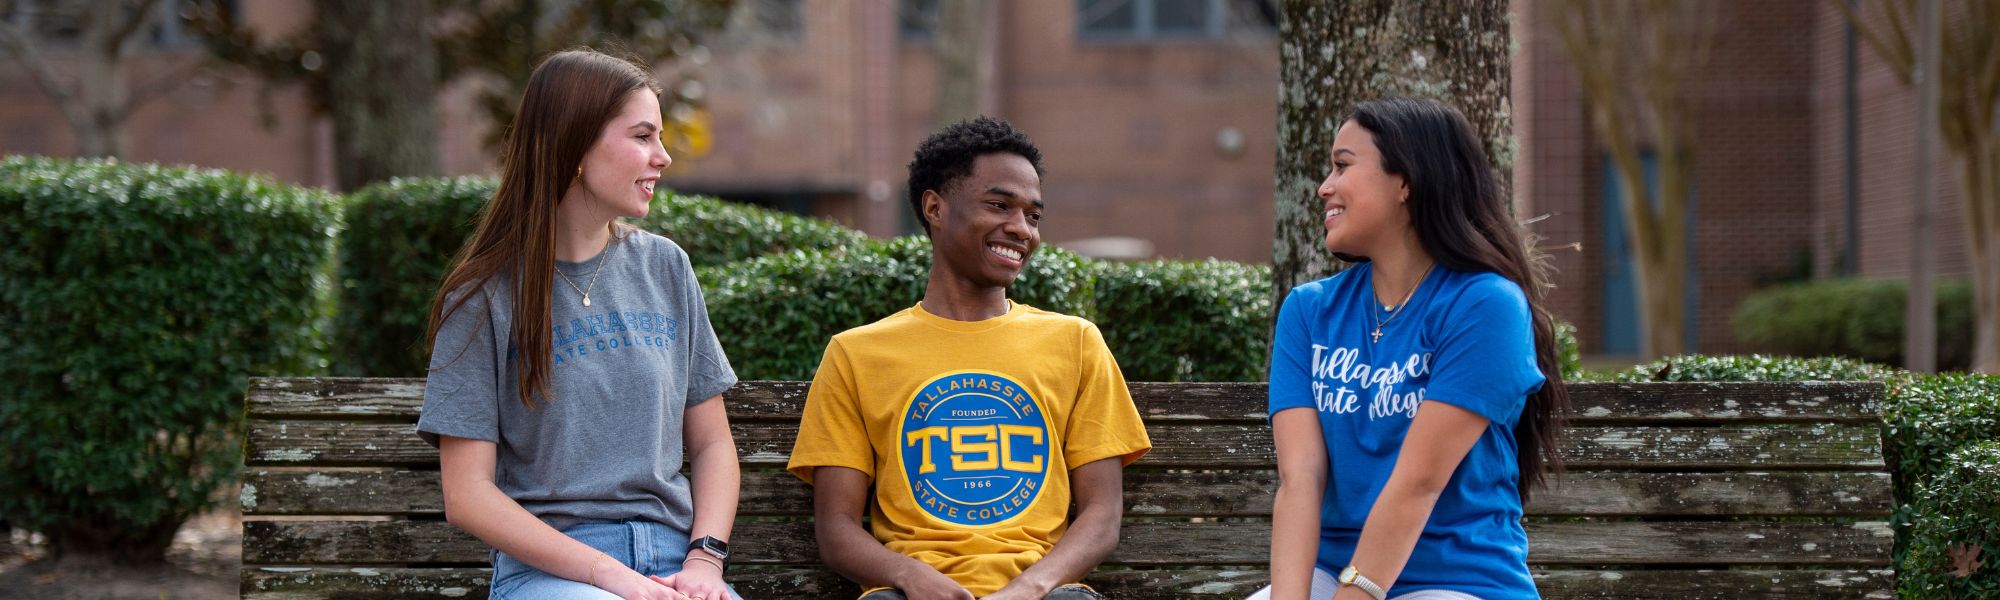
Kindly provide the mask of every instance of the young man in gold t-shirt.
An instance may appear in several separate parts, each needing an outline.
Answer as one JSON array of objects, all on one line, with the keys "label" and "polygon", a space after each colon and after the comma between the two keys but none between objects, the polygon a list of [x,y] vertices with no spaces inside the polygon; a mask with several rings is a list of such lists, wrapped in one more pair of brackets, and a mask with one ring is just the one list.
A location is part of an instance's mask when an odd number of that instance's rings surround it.
[{"label": "young man in gold t-shirt", "polygon": [[[1079,581],[1116,547],[1122,508],[1122,468],[1151,448],[1122,376],[1097,327],[1085,320],[1013,303],[1006,291],[1039,245],[1041,156],[1030,140],[1003,121],[981,118],[948,126],[924,141],[910,166],[910,199],[933,244],[930,276],[922,302],[874,323],[843,332],[830,341],[816,375],[788,469],[815,487],[815,527],[822,558],[831,568],[865,587],[865,600],[1053,600],[1102,598]],[[861,524],[862,512],[872,506],[872,536]],[[1072,525],[1068,519],[1072,498],[1078,510]]]}]

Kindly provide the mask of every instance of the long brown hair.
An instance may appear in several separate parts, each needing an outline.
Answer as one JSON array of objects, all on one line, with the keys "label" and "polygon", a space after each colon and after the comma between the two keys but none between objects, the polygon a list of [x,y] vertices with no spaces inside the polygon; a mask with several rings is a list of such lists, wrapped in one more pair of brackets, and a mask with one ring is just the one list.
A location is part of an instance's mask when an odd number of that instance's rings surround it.
[{"label": "long brown hair", "polygon": [[444,321],[498,274],[511,283],[512,307],[509,353],[518,373],[517,388],[521,402],[532,408],[537,397],[549,398],[552,325],[551,305],[557,206],[605,124],[618,113],[629,94],[643,88],[661,94],[659,82],[640,64],[586,48],[558,52],[544,59],[531,75],[507,138],[503,170],[497,191],[480,214],[472,237],[459,252],[432,303],[426,344],[435,354],[437,333]]},{"label": "long brown hair", "polygon": [[1519,224],[1512,218],[1479,138],[1462,114],[1450,106],[1431,100],[1391,98],[1361,102],[1349,119],[1371,133],[1386,172],[1403,177],[1409,190],[1410,219],[1424,250],[1439,264],[1457,271],[1498,273],[1523,288],[1531,318],[1537,364],[1546,379],[1541,388],[1529,396],[1515,431],[1521,500],[1527,502],[1532,487],[1545,487],[1545,473],[1560,472],[1563,466],[1555,444],[1565,423],[1570,401],[1562,375],[1553,319],[1546,309],[1546,278],[1532,258]]}]

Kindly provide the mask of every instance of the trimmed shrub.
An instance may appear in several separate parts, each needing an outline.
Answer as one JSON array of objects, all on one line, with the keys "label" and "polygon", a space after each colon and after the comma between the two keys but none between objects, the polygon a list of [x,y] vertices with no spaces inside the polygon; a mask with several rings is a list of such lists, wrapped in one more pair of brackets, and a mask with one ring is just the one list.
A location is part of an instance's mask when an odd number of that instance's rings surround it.
[{"label": "trimmed shrub", "polygon": [[1553,323],[1557,345],[1559,366],[1565,382],[1576,382],[1586,380],[1593,376],[1582,367],[1580,349],[1574,325],[1565,321],[1557,320]]},{"label": "trimmed shrub", "polygon": [[1900,507],[1913,506],[1917,500],[1917,489],[1934,478],[1951,464],[1949,456],[1960,449],[1980,443],[2000,441],[2000,375],[1945,374],[1897,377],[1889,380],[1889,400],[1884,413],[1884,455],[1896,476],[1896,498]]},{"label": "trimmed shrub", "polygon": [[337,226],[334,199],[323,193],[224,172],[99,161],[10,158],[0,162],[0,238],[9,241],[0,258],[0,377],[8,386],[0,413],[0,520],[48,534],[54,553],[108,555],[123,563],[159,562],[181,521],[217,504],[217,491],[235,482],[243,391],[250,375],[310,374],[317,358],[309,352],[316,318],[315,278],[329,257],[330,232]]},{"label": "trimmed shrub", "polygon": [[1851,381],[1882,380],[1895,376],[1896,369],[1849,359],[1828,357],[1806,359],[1759,355],[1737,356],[1717,356],[1687,355],[1659,359],[1613,375],[1609,380],[1624,382],[1669,381],[1738,382],[1755,381]]},{"label": "trimmed shrub", "polygon": [[[746,380],[810,380],[831,337],[846,329],[870,323],[915,304],[922,298],[928,279],[930,244],[925,238],[913,236],[828,250],[794,251],[729,265],[703,267],[698,275],[704,286],[711,320],[739,377]],[[1010,296],[1019,302],[1050,311],[1079,315],[1090,315],[1088,302],[1092,264],[1073,253],[1055,247],[1042,247],[1010,289]]]},{"label": "trimmed shrub", "polygon": [[2000,441],[1970,445],[1953,453],[1938,467],[1936,476],[1918,487],[1917,518],[1910,530],[1907,554],[1898,566],[1899,596],[1910,599],[2000,598]]},{"label": "trimmed shrub", "polygon": [[[1740,305],[1731,322],[1735,332],[1742,341],[1776,352],[1796,356],[1842,356],[1883,364],[1903,364],[1904,330],[1908,283],[1898,280],[1831,279],[1773,288],[1753,294]],[[1970,365],[1973,324],[1971,289],[1964,280],[1949,280],[1938,285],[1938,365],[1941,370],[1964,370]]]},{"label": "trimmed shrub", "polygon": [[799,249],[831,249],[857,244],[869,239],[864,233],[826,221],[707,197],[660,192],[648,216],[634,223],[641,228],[672,239],[686,251],[695,265],[721,265]]},{"label": "trimmed shrub", "polygon": [[1261,381],[1266,375],[1272,318],[1270,267],[1209,260],[1205,261],[1153,261],[1134,263],[1106,263],[1098,270],[1094,290],[1095,322],[1099,325],[1126,378],[1133,381]]},{"label": "trimmed shrub", "polygon": [[[428,349],[422,346],[429,304],[454,256],[472,232],[476,216],[495,191],[496,181],[490,178],[431,178],[398,180],[370,186],[351,195],[347,211],[348,226],[341,237],[340,308],[336,319],[333,369],[338,375],[423,376]],[[861,242],[863,233],[821,221],[699,196],[683,196],[660,188],[647,217],[634,222],[635,226],[672,238],[688,252],[694,265],[716,265],[794,249],[831,248]]]},{"label": "trimmed shrub", "polygon": [[428,350],[422,344],[427,328],[427,309],[454,255],[469,237],[477,214],[493,193],[495,182],[489,178],[457,178],[401,179],[368,186],[348,196],[345,206],[345,226],[339,243],[338,307],[334,321],[331,367],[334,374],[348,376],[423,376]]}]

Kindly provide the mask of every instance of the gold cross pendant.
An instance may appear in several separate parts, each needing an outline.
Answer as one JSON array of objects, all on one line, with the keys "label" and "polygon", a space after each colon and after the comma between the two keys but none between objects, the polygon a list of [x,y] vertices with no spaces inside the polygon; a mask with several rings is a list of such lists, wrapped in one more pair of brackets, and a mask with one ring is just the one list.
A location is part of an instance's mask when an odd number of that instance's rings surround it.
[{"label": "gold cross pendant", "polygon": [[1380,338],[1384,334],[1378,329],[1371,334],[1372,338],[1371,343],[1379,343]]}]

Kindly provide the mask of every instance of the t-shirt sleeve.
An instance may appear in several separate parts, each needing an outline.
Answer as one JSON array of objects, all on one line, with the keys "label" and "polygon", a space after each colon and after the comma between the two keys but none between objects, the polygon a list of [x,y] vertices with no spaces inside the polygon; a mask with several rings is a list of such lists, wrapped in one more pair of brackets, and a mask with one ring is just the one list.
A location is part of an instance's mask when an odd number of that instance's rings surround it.
[{"label": "t-shirt sleeve", "polygon": [[1525,404],[1525,395],[1538,389],[1545,379],[1536,362],[1533,331],[1526,299],[1518,285],[1497,276],[1472,282],[1448,311],[1440,324],[1439,336],[1431,367],[1431,379],[1424,398],[1444,402],[1473,412],[1495,422],[1514,426]]},{"label": "t-shirt sleeve", "polygon": [[1121,464],[1129,465],[1150,450],[1151,444],[1121,371],[1097,327],[1086,322],[1079,336],[1078,349],[1079,379],[1077,397],[1065,430],[1063,452],[1066,463],[1072,468],[1106,458],[1121,457]]},{"label": "t-shirt sleeve", "polygon": [[1300,407],[1317,408],[1312,393],[1310,333],[1305,315],[1306,308],[1315,294],[1302,288],[1295,288],[1282,303],[1273,333],[1272,351],[1268,377],[1268,400],[1267,415],[1272,416],[1283,410]]},{"label": "t-shirt sleeve", "polygon": [[425,384],[423,402],[417,427],[419,436],[434,447],[439,446],[439,435],[499,442],[499,402],[502,382],[499,370],[501,363],[495,356],[497,338],[505,333],[495,331],[488,303],[483,291],[472,291],[473,296],[449,314],[439,328],[433,345]]},{"label": "t-shirt sleeve", "polygon": [[702,289],[691,266],[683,253],[679,278],[685,282],[684,292],[689,320],[686,328],[690,358],[686,405],[693,406],[721,394],[737,383],[737,378],[715,333],[708,314]]},{"label": "t-shirt sleeve", "polygon": [[839,340],[830,341],[809,390],[799,430],[786,469],[809,484],[813,481],[814,468],[831,466],[851,468],[874,477],[874,453],[859,406],[850,366]]}]

